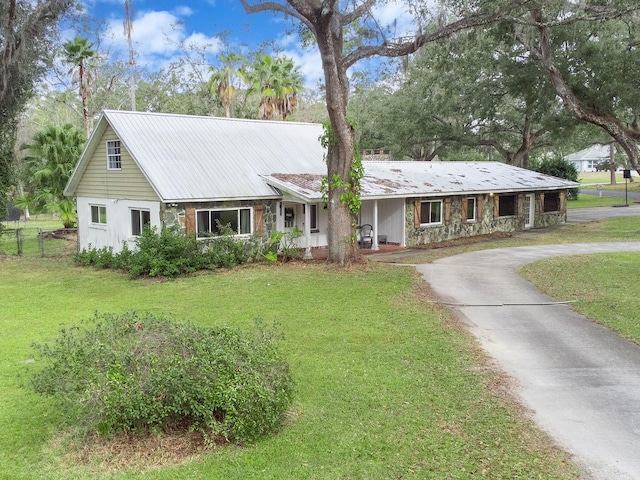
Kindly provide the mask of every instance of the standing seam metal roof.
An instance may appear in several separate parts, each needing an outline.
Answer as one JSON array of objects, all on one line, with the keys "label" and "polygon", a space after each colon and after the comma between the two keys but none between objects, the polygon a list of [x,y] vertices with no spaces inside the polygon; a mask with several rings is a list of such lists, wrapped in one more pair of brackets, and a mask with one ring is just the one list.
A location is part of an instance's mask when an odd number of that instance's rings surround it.
[{"label": "standing seam metal roof", "polygon": [[[259,176],[274,172],[323,174],[327,170],[323,159],[324,151],[318,138],[323,134],[322,125],[306,123],[251,120],[169,114],[105,110],[100,121],[111,125],[124,146],[163,201],[194,201],[270,197],[276,197],[280,195]],[[88,148],[80,161],[89,161],[91,154]],[[105,131],[103,126],[97,130]],[[96,144],[92,136],[91,143]]]}]

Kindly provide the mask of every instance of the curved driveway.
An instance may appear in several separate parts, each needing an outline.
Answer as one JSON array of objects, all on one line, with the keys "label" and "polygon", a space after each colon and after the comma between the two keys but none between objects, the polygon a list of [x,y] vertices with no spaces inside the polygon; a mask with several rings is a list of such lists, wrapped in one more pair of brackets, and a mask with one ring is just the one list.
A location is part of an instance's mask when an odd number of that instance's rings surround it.
[{"label": "curved driveway", "polygon": [[518,390],[524,404],[532,410],[534,420],[563,447],[574,455],[574,459],[593,479],[640,479],[640,347],[575,313],[566,304],[556,303],[516,274],[516,267],[549,256],[619,251],[640,251],[640,242],[625,242],[521,247],[479,251],[445,258],[416,267],[442,301],[450,303],[480,341],[483,347],[518,384]]}]

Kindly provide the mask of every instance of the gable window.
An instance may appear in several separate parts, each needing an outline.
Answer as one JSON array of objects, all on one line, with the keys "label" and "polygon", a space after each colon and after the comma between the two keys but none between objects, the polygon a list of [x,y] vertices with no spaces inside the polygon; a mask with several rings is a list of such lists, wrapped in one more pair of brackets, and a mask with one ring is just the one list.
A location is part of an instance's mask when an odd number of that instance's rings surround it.
[{"label": "gable window", "polygon": [[228,234],[227,227],[233,235],[248,235],[252,233],[251,220],[251,208],[239,208],[234,209],[200,210],[196,212],[196,229],[198,238],[203,238]]},{"label": "gable window", "polygon": [[119,140],[114,140],[112,141],[107,141],[107,162],[109,170],[120,170],[122,165],[121,160],[121,148]]},{"label": "gable window", "polygon": [[107,224],[106,205],[90,205],[91,213],[91,224],[105,225]]},{"label": "gable window", "polygon": [[431,201],[422,201],[420,207],[421,208],[420,213],[421,224],[442,224],[442,200],[433,200]]},{"label": "gable window", "polygon": [[476,198],[474,197],[468,197],[467,199],[466,210],[466,220],[469,222],[475,222],[476,220]]},{"label": "gable window", "polygon": [[145,226],[150,224],[150,210],[131,209],[131,232],[132,236],[140,236]]},{"label": "gable window", "polygon": [[516,208],[517,204],[516,199],[516,195],[512,194],[508,195],[500,195],[499,198],[498,216],[516,216]]}]

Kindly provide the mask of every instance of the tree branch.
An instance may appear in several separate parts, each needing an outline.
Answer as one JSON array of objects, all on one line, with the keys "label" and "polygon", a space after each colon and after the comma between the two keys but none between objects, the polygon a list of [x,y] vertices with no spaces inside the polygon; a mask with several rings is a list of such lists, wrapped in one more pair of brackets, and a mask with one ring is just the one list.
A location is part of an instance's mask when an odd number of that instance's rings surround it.
[{"label": "tree branch", "polygon": [[251,4],[246,1],[248,0],[240,0],[241,3],[247,14],[251,14],[269,11],[276,11],[295,18],[305,25],[310,31],[315,32],[315,29],[312,23],[305,17],[295,9],[291,8],[286,5],[275,2],[266,2]]},{"label": "tree branch", "polygon": [[514,0],[512,3],[497,12],[489,13],[474,14],[440,28],[434,32],[417,36],[411,41],[399,43],[385,43],[381,45],[373,45],[360,47],[347,55],[344,60],[344,63],[347,68],[351,66],[362,59],[377,55],[388,57],[395,57],[404,56],[415,52],[425,44],[446,38],[460,31],[474,27],[486,25],[490,24],[505,18],[514,10],[531,2],[533,0]]}]

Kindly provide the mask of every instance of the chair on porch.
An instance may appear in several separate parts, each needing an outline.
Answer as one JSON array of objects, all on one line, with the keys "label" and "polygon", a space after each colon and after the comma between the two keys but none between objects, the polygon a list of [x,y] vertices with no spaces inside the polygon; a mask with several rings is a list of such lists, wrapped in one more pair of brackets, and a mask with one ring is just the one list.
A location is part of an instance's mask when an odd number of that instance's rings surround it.
[{"label": "chair on porch", "polygon": [[369,249],[373,247],[373,226],[369,224],[365,224],[359,227],[360,232],[359,237],[359,247],[362,248],[369,248]]}]

